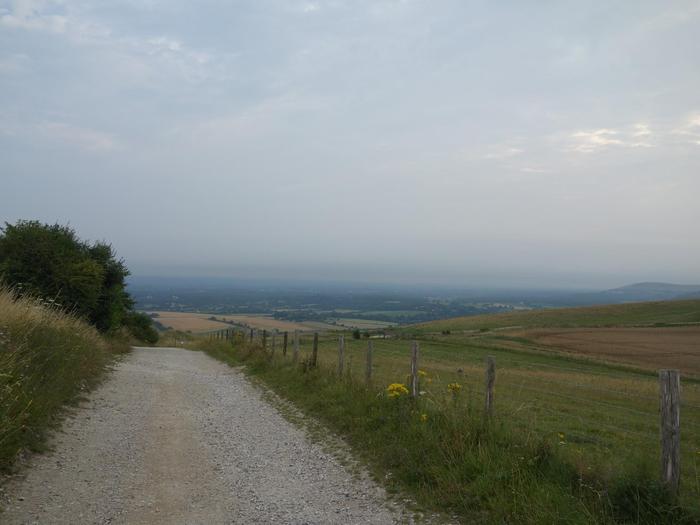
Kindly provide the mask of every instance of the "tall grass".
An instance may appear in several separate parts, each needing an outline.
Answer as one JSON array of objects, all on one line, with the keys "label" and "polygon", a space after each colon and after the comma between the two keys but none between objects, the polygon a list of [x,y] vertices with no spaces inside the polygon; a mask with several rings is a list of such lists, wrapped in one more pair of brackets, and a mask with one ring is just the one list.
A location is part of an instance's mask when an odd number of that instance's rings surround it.
[{"label": "tall grass", "polygon": [[309,368],[304,358],[296,365],[278,355],[273,359],[258,346],[248,344],[239,339],[234,346],[223,341],[203,340],[198,344],[206,353],[232,364],[245,363],[247,372],[261,379],[278,393],[343,436],[358,455],[364,458],[376,477],[392,488],[411,494],[422,507],[447,512],[468,523],[635,523],[639,524],[676,523],[699,523],[698,509],[683,508],[656,482],[656,462],[642,455],[626,470],[618,470],[614,474],[572,461],[550,437],[499,418],[485,419],[480,403],[470,402],[465,391],[434,390],[414,401],[405,395],[389,397],[384,383],[369,387],[347,374],[339,378],[332,367]]},{"label": "tall grass", "polygon": [[23,451],[40,451],[45,445],[47,432],[58,419],[65,404],[74,401],[97,383],[114,355],[128,350],[128,343],[118,339],[108,340],[101,336],[95,328],[80,319],[38,299],[24,297],[20,298],[7,287],[0,286],[0,470],[8,471]]}]

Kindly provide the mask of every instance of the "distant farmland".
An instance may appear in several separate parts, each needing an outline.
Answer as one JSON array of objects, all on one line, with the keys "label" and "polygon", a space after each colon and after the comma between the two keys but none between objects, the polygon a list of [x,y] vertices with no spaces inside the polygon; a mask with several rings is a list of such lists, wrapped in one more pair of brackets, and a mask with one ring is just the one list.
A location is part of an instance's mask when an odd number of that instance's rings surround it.
[{"label": "distant farmland", "polygon": [[154,311],[148,313],[157,315],[156,320],[165,327],[186,332],[200,333],[230,328],[232,323],[260,330],[292,331],[297,330],[303,331],[336,329],[334,326],[321,323],[304,323],[278,320],[271,316],[265,315],[248,315],[244,314],[228,315],[205,313],[173,312],[165,311]]},{"label": "distant farmland", "polygon": [[687,376],[700,377],[700,301],[696,300],[650,302],[575,308],[550,309],[449,319],[407,327],[431,338],[450,342],[466,340],[486,346],[516,350],[554,352],[612,363],[625,364],[652,371],[662,368],[678,368]]},{"label": "distant farmland", "polygon": [[565,329],[547,328],[508,332],[503,333],[526,340],[545,349],[557,350],[568,353],[597,358],[612,362],[629,364],[652,370],[663,368],[678,368],[686,375],[700,377],[700,326],[691,327],[653,328],[595,328]]}]

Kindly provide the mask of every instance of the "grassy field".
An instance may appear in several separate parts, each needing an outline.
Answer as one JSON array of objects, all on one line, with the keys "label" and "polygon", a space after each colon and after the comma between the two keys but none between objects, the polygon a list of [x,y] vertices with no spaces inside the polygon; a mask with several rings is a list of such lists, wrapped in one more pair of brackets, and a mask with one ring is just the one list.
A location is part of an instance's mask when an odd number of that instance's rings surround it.
[{"label": "grassy field", "polygon": [[[319,352],[320,378],[310,379],[278,355],[275,364],[256,365],[255,372],[280,392],[317,415],[345,435],[376,468],[378,477],[395,476],[399,485],[412,491],[421,503],[455,511],[465,519],[479,521],[479,509],[487,509],[484,522],[568,522],[697,523],[700,497],[700,382],[686,374],[682,382],[681,429],[682,476],[679,504],[668,506],[658,499],[659,444],[658,389],[656,373],[641,366],[639,360],[621,355],[618,363],[609,363],[609,355],[591,355],[590,351],[578,353],[575,346],[566,351],[516,336],[505,336],[495,328],[517,325],[526,329],[538,326],[652,325],[695,322],[699,300],[509,314],[443,321],[396,330],[392,339],[372,339],[374,350],[372,400],[391,383],[408,383],[411,337],[420,341],[421,398],[402,425],[413,438],[397,436],[394,443],[410,450],[417,445],[409,441],[422,434],[436,450],[423,451],[434,465],[425,465],[418,455],[406,459],[423,465],[412,470],[391,460],[390,437],[373,435],[388,415],[379,415],[379,421],[365,421],[358,404],[371,411],[373,401],[364,398],[361,389],[367,340],[353,340],[346,334],[346,376],[343,383],[351,400],[346,399],[330,379],[337,364],[337,334],[321,334]],[[470,441],[479,430],[484,400],[484,361],[487,355],[495,358],[497,368],[495,421],[503,434],[484,439],[483,450]],[[517,461],[533,462],[537,447],[546,447],[569,477],[551,473],[553,486]],[[453,458],[455,443],[447,444],[427,431],[448,432],[437,420],[450,413],[450,428],[477,449],[462,450]],[[530,489],[490,478],[485,463],[494,465],[498,475],[518,477],[536,485]],[[655,338],[656,330],[688,335],[687,328],[648,328],[636,335],[638,343]],[[313,344],[310,334],[301,338],[301,361],[308,359]],[[422,429],[412,427],[421,413],[429,414]],[[539,505],[541,512],[525,512],[521,506]],[[449,393],[449,385],[460,385],[456,394]],[[513,447],[522,447],[522,456],[516,456]],[[560,485],[565,478],[570,485],[565,491]],[[606,329],[592,332],[605,338]],[[505,501],[507,491],[513,492],[511,501]],[[611,332],[613,344],[619,333]],[[494,450],[492,439],[501,443]],[[473,475],[463,470],[469,464]],[[378,446],[383,452],[367,449]]]},{"label": "grassy field", "polygon": [[632,303],[620,305],[608,305],[580,308],[569,308],[519,311],[511,313],[462,317],[415,325],[412,329],[417,333],[428,333],[446,331],[469,331],[515,327],[571,327],[642,326],[688,324],[700,324],[700,300]]},{"label": "grassy field", "polygon": [[90,325],[53,307],[31,299],[17,299],[7,288],[0,288],[0,470],[8,471],[24,450],[39,451],[43,449],[48,432],[60,419],[65,404],[75,401],[98,382],[115,354],[128,351],[129,346],[126,340],[106,340]]},{"label": "grassy field", "polygon": [[351,318],[340,318],[332,320],[341,328],[355,328],[363,330],[371,330],[387,328],[396,325],[396,323],[363,319]]}]

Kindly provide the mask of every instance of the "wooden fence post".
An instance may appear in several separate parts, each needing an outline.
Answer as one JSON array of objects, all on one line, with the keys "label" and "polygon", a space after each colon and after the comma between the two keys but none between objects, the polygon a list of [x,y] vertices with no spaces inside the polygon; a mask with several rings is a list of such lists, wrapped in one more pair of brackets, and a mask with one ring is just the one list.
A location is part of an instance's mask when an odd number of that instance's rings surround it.
[{"label": "wooden fence post", "polygon": [[345,341],[343,335],[340,335],[338,342],[338,376],[342,378],[344,366]]},{"label": "wooden fence post", "polygon": [[411,371],[411,395],[413,398],[417,398],[419,394],[418,364],[419,345],[417,341],[413,340],[412,343]]},{"label": "wooden fence post", "polygon": [[254,336],[254,329],[252,328],[250,328],[249,338],[251,343],[253,342]]},{"label": "wooden fence post", "polygon": [[485,412],[487,417],[491,417],[493,415],[494,407],[494,402],[495,370],[495,362],[493,356],[486,356],[486,363],[485,386]]},{"label": "wooden fence post", "polygon": [[263,328],[262,335],[262,343],[263,349],[266,349],[267,337],[267,331],[264,329]]},{"label": "wooden fence post", "polygon": [[316,367],[317,365],[318,347],[318,332],[315,332],[314,334],[312,351],[312,355],[310,365],[312,367]]},{"label": "wooden fence post", "polygon": [[286,357],[287,352],[288,340],[288,333],[286,330],[283,335],[283,345],[282,352],[284,357]]},{"label": "wooden fence post", "polygon": [[371,385],[372,377],[372,363],[373,343],[369,339],[366,354],[366,359],[365,380],[367,385]]},{"label": "wooden fence post", "polygon": [[276,331],[273,331],[272,336],[271,356],[272,357],[274,357],[274,355],[276,347]]},{"label": "wooden fence post", "polygon": [[299,353],[300,342],[299,341],[299,330],[295,330],[294,333],[294,338],[293,355],[292,357],[295,364],[298,361]]},{"label": "wooden fence post", "polygon": [[680,372],[676,370],[659,370],[660,399],[660,428],[661,450],[661,481],[673,495],[677,495],[680,478]]}]

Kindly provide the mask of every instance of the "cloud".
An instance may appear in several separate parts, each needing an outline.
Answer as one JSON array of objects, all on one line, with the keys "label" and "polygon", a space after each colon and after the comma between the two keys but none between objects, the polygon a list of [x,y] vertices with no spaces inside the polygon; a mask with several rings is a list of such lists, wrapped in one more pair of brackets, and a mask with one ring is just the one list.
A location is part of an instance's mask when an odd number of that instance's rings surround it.
[{"label": "cloud", "polygon": [[38,0],[15,0],[13,9],[4,8],[0,17],[0,24],[6,27],[30,30],[45,31],[58,34],[65,33],[68,23],[68,18],[62,14],[48,13],[45,11],[52,8],[55,3]]},{"label": "cloud", "polygon": [[685,142],[689,142],[695,145],[700,145],[700,114],[696,113],[686,116],[684,123],[674,129],[673,134],[683,137]]},{"label": "cloud", "polygon": [[519,170],[524,173],[545,174],[550,173],[550,171],[545,169],[533,167],[523,167]]},{"label": "cloud", "polygon": [[522,154],[525,150],[517,147],[509,146],[499,146],[492,148],[494,149],[483,157],[490,160],[497,159],[504,159],[513,157]]},{"label": "cloud", "polygon": [[26,71],[30,60],[26,54],[18,53],[0,58],[0,75],[7,75],[20,73]]},{"label": "cloud", "polygon": [[104,153],[122,149],[122,144],[117,140],[112,135],[92,129],[74,126],[70,124],[59,122],[42,122],[36,126],[36,130],[42,135],[50,139],[68,144],[90,152]]},{"label": "cloud", "polygon": [[651,135],[652,133],[648,124],[644,123],[639,123],[634,126],[635,131],[633,132],[633,136],[638,137],[645,137]]},{"label": "cloud", "polygon": [[573,132],[569,136],[569,144],[566,150],[584,153],[593,153],[606,150],[612,148],[652,148],[656,146],[652,139],[659,138],[657,133],[652,132],[650,124],[641,122],[623,129],[602,128],[600,129]]},{"label": "cloud", "polygon": [[97,21],[87,16],[75,5],[56,1],[38,0],[17,0],[11,8],[0,9],[0,25],[19,29],[41,31],[62,36],[76,45],[94,48],[104,54],[107,60],[119,60],[119,56],[126,58],[120,62],[131,62],[130,70],[151,71],[150,78],[163,76],[159,71],[166,67],[187,81],[198,82],[204,80],[212,73],[207,67],[212,61],[212,56],[208,53],[188,47],[181,40],[164,35],[139,35],[119,34],[102,21]]},{"label": "cloud", "polygon": [[309,2],[304,4],[301,8],[302,12],[307,13],[309,13],[317,11],[320,9],[320,6],[316,3]]},{"label": "cloud", "polygon": [[618,130],[604,128],[590,131],[579,131],[572,134],[570,138],[574,141],[571,150],[586,153],[592,153],[611,146],[619,146],[625,144],[620,139],[616,138],[619,134]]}]

